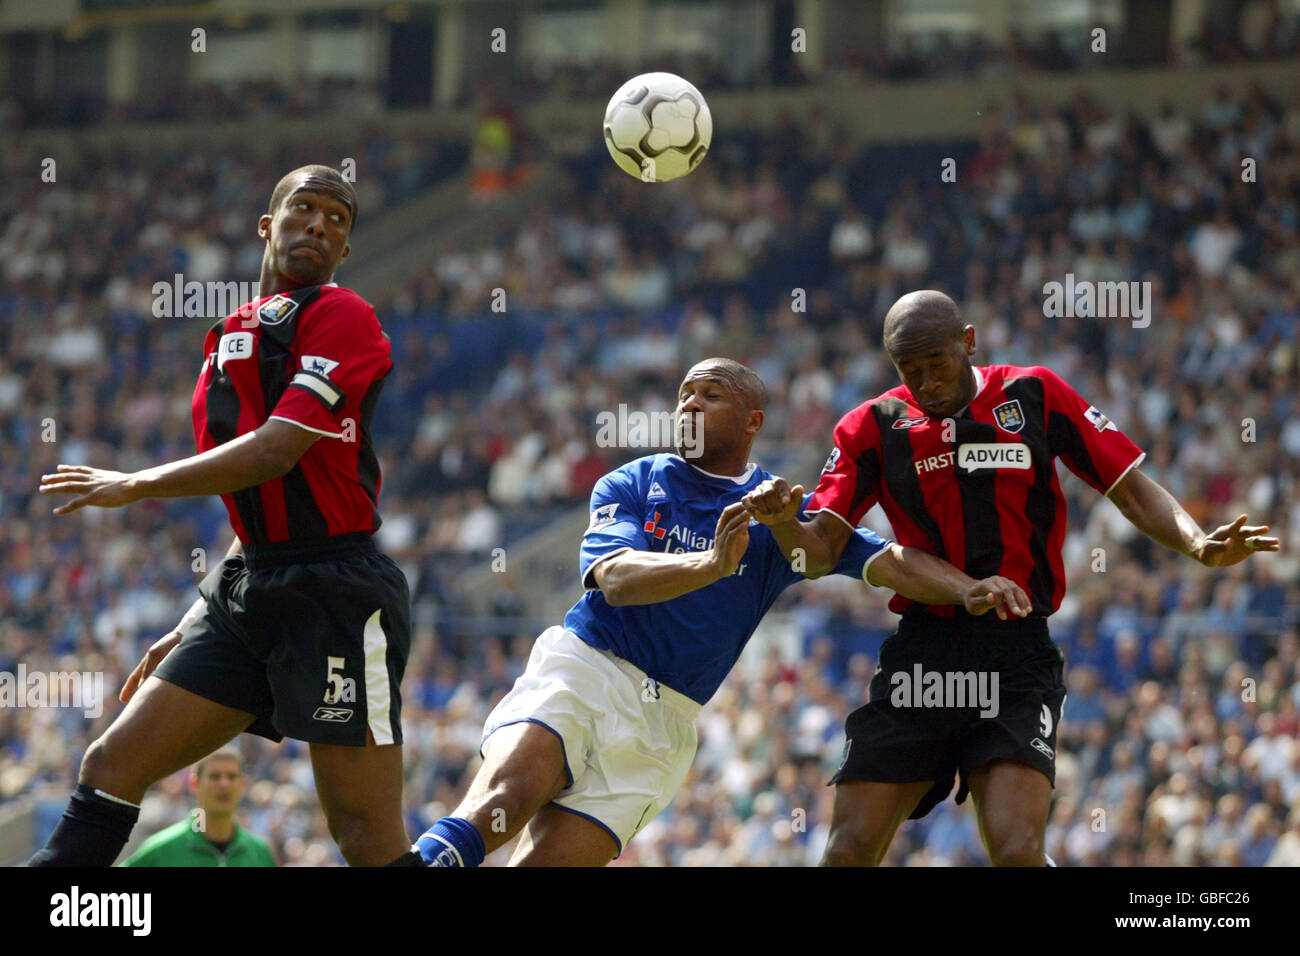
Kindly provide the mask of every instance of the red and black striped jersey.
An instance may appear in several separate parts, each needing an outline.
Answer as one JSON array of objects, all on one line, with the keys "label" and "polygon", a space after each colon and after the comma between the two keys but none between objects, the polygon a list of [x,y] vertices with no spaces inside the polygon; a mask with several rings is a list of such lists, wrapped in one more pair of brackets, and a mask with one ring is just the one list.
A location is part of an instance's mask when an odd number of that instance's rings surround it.
[{"label": "red and black striped jersey", "polygon": [[223,497],[234,531],[246,546],[320,538],[355,532],[374,532],[381,523],[377,507],[382,478],[370,436],[370,424],[384,379],[392,368],[390,343],[370,305],[353,291],[330,284],[260,298],[213,325],[205,338],[203,367],[193,396],[192,413],[197,447],[201,453],[258,428],[272,417],[323,435],[286,475]]},{"label": "red and black striped jersey", "polygon": [[[848,412],[835,427],[833,449],[806,512],[828,510],[855,527],[874,504],[880,503],[900,544],[919,548],[945,559],[975,579],[1001,574],[1025,588],[1036,614],[1052,614],[1059,606],[1066,587],[1062,551],[1066,530],[1066,505],[1054,467],[1057,456],[1079,477],[1105,495],[1145,454],[1106,417],[1048,368],[995,365],[975,370],[977,394],[965,411],[951,418],[934,418],[922,411],[902,384]],[[900,615],[916,603],[895,594],[889,607]],[[953,616],[954,607],[929,607],[931,614]]]}]

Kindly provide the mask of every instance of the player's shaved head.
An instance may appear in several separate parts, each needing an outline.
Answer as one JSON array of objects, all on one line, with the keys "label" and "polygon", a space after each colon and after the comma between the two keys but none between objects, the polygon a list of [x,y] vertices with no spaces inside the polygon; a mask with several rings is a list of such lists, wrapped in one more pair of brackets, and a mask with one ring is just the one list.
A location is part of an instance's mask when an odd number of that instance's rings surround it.
[{"label": "player's shaved head", "polygon": [[752,369],[732,359],[719,357],[705,359],[690,368],[683,380],[683,385],[699,380],[707,380],[716,381],[730,388],[741,400],[747,410],[764,410],[767,398],[766,389],[761,379]]},{"label": "player's shaved head", "polygon": [[312,164],[297,168],[284,176],[277,184],[271,195],[268,212],[273,217],[282,204],[291,196],[300,191],[311,191],[326,194],[347,205],[349,209],[349,232],[355,225],[359,211],[356,191],[352,183],[348,182],[338,170],[324,165]]},{"label": "player's shaved head", "polygon": [[946,294],[933,290],[921,290],[905,294],[895,302],[884,319],[883,344],[886,352],[895,357],[944,346],[961,338],[965,329],[957,304]]}]

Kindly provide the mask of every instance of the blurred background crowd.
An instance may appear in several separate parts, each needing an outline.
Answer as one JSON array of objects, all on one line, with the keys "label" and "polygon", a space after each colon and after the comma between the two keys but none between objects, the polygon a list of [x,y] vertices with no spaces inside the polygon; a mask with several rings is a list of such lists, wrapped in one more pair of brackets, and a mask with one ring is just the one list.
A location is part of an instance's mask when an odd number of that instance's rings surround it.
[{"label": "blurred background crowd", "polygon": [[[735,357],[757,370],[772,395],[754,458],[792,481],[814,484],[838,416],[898,381],[879,345],[883,313],[900,293],[929,286],[951,292],[977,331],[977,363],[1043,364],[1056,370],[1148,453],[1144,466],[1207,529],[1247,512],[1283,538],[1283,553],[1225,570],[1207,570],[1140,537],[1109,503],[1061,468],[1071,519],[1065,550],[1070,592],[1050,626],[1068,661],[1049,852],[1062,865],[1300,865],[1300,840],[1300,424],[1300,101],[1257,86],[1144,117],[1116,110],[1083,91],[1058,108],[1025,93],[987,108],[976,139],[853,146],[825,111],[813,108],[763,128],[728,129],[701,168],[672,189],[649,188],[615,169],[598,139],[581,155],[551,155],[544,133],[514,119],[561,174],[561,188],[483,241],[460,242],[369,296],[393,342],[394,363],[373,425],[384,478],[379,542],[408,572],[418,625],[403,691],[408,824],[414,834],[456,805],[473,773],[483,718],[522,670],[533,638],[549,623],[517,573],[494,574],[486,607],[463,588],[494,555],[581,508],[599,475],[648,450],[600,447],[595,416],[618,407],[668,412],[684,369],[708,354]],[[208,318],[155,318],[155,281],[255,279],[263,250],[252,229],[281,173],[318,155],[355,155],[356,145],[269,141],[238,152],[86,147],[59,160],[66,186],[39,191],[22,184],[40,155],[14,140],[0,150],[0,670],[104,672],[104,715],[87,721],[79,710],[0,708],[0,802],[35,796],[44,827],[60,813],[84,750],[117,713],[116,692],[146,647],[169,630],[193,600],[203,561],[222,555],[232,536],[219,500],[155,502],[55,519],[35,490],[40,474],[65,461],[129,470],[193,454],[190,401]],[[679,797],[616,864],[807,865],[821,856],[845,715],[863,701],[881,642],[893,631],[885,594],[845,581],[815,581],[789,590],[700,720],[700,755]],[[305,745],[240,738],[250,784],[245,822],[289,865],[340,864],[318,808]],[[360,223],[373,222],[464,169],[466,147],[434,134],[395,133],[369,126],[359,164]],[[888,861],[902,866],[984,863],[971,806],[951,802],[903,828]],[[1152,321],[1141,329],[1124,317],[1046,318],[1044,283],[1075,280],[1149,282]],[[138,837],[179,819],[191,805],[182,773],[147,796]],[[1294,15],[1264,41],[1279,55],[1297,42]],[[1205,56],[1232,59],[1242,47],[1206,41]],[[557,562],[576,572],[577,536]],[[936,175],[946,158],[956,160],[956,183]],[[492,311],[493,290],[504,290],[509,309]],[[865,522],[889,534],[878,508]]]}]

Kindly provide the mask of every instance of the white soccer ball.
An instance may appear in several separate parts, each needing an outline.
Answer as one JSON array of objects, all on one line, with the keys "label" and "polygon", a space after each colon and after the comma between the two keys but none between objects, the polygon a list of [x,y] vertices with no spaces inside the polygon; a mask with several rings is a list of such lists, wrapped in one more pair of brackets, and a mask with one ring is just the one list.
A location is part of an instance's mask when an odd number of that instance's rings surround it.
[{"label": "white soccer ball", "polygon": [[706,154],[712,138],[712,120],[708,106],[697,88],[679,76],[664,72],[641,74],[626,82],[611,98],[604,118],[604,138],[611,155],[618,166],[633,176],[648,182],[666,182],[680,178],[698,166]]}]

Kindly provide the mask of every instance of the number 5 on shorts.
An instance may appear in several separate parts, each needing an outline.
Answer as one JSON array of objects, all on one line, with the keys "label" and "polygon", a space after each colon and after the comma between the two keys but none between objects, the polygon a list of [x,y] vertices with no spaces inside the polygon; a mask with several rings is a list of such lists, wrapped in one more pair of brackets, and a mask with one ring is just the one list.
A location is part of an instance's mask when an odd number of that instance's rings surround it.
[{"label": "number 5 on shorts", "polygon": [[345,678],[340,672],[346,667],[345,658],[331,656],[327,658],[327,677],[328,687],[323,698],[326,704],[348,703],[355,702],[355,678]]}]

